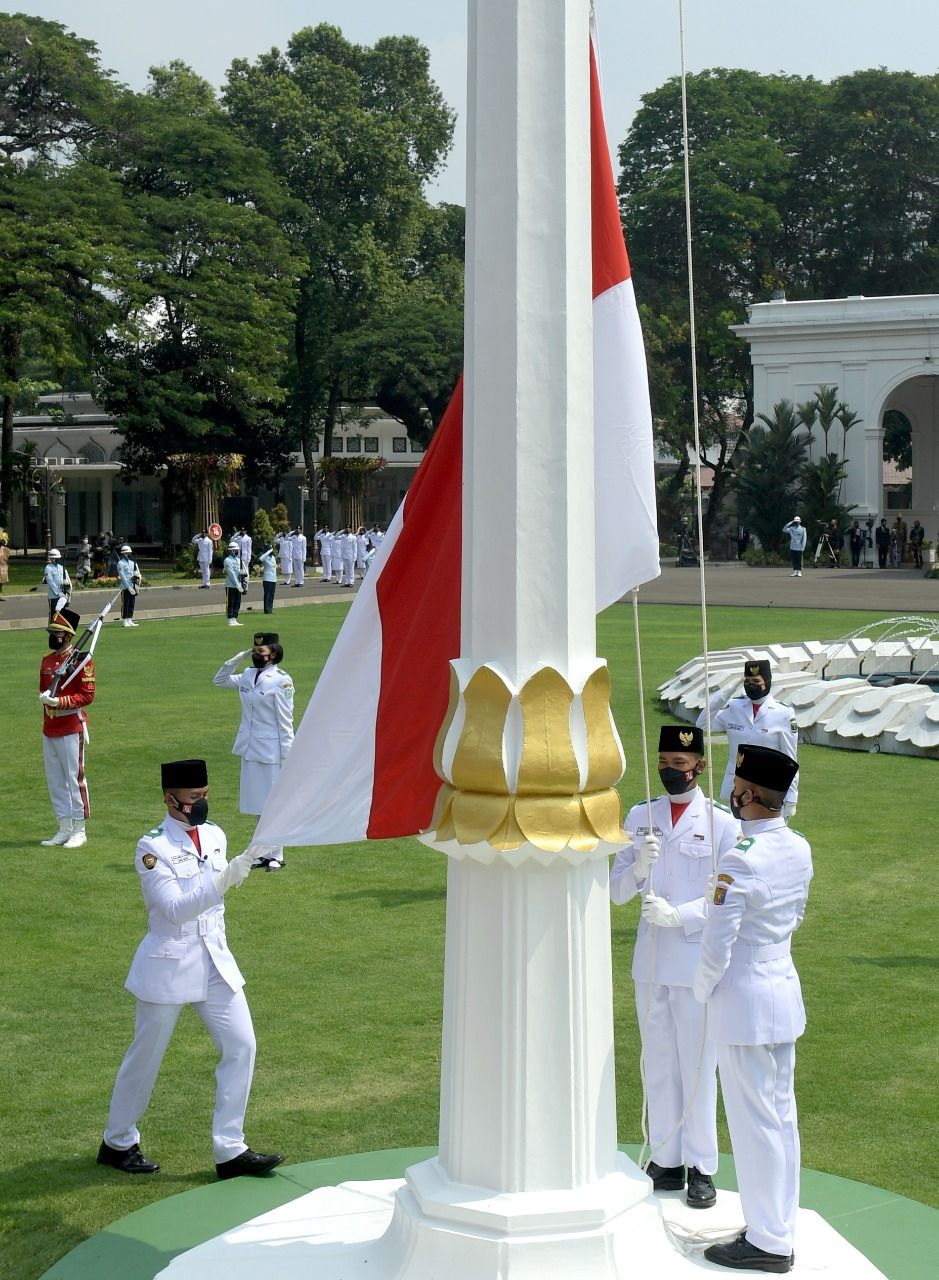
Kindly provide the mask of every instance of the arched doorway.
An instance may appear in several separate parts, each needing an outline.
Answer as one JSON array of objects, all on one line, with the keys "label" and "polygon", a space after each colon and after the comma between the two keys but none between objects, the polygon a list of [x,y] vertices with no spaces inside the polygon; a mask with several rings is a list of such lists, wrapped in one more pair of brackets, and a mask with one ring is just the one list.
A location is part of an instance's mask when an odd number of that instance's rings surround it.
[{"label": "arched doorway", "polygon": [[909,424],[911,473],[908,501],[902,500],[906,495],[895,489],[892,497],[889,485],[884,507],[910,521],[918,518],[925,527],[927,539],[939,540],[939,369],[901,380],[884,394],[878,422],[901,428],[904,421]]}]

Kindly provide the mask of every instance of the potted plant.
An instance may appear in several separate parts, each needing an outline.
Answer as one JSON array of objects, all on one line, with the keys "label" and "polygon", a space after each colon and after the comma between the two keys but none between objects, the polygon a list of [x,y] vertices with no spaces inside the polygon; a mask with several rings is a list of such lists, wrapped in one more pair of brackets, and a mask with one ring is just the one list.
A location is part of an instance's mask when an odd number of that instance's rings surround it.
[{"label": "potted plant", "polygon": [[932,540],[924,539],[922,546],[924,565],[928,568],[934,567],[936,562],[936,550]]}]

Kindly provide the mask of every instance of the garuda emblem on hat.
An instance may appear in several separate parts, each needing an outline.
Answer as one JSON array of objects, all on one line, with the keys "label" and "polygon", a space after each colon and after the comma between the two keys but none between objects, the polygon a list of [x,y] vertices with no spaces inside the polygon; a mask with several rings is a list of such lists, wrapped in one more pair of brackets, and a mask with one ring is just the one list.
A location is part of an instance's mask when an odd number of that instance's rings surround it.
[{"label": "garuda emblem on hat", "polygon": [[744,754],[742,751],[737,753],[735,765],[739,766],[744,763]]},{"label": "garuda emblem on hat", "polygon": [[692,744],[694,735],[689,731],[680,731],[678,736],[681,745],[686,747]]},{"label": "garuda emblem on hat", "polygon": [[761,674],[760,667],[759,663],[751,663],[748,668],[748,674],[758,676]]}]

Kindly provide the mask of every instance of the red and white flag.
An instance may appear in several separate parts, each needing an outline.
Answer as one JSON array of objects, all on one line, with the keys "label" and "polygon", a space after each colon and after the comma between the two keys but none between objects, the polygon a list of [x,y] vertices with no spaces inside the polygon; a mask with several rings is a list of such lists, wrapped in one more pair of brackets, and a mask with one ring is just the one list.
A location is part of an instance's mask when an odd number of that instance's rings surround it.
[{"label": "red and white flag", "polygon": [[[320,676],[290,752],[266,804],[254,838],[258,843],[290,846],[339,843],[413,835],[429,826],[440,781],[433,768],[433,746],[449,702],[450,660],[460,655],[463,388],[459,383],[407,495],[374,558]],[[591,103],[597,611],[659,574],[651,419],[645,358],[602,114],[594,48],[591,41]]]}]

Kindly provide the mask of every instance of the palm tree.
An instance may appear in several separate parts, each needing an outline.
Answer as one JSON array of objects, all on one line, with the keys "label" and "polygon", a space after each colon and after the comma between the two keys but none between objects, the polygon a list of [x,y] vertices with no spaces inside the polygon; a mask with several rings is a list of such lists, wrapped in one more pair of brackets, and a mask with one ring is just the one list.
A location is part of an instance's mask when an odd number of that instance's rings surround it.
[{"label": "palm tree", "polygon": [[816,391],[815,400],[817,416],[824,435],[825,444],[824,449],[825,454],[829,454],[828,437],[830,429],[837,417],[839,407],[837,386],[820,385]]},{"label": "palm tree", "polygon": [[792,402],[783,400],[774,405],[772,415],[758,414],[758,422],[742,440],[738,448],[735,482],[741,515],[754,531],[764,549],[778,550],[781,544],[783,527],[791,518],[802,491],[801,477],[807,446],[807,438]]},{"label": "palm tree", "polygon": [[855,425],[862,421],[859,415],[852,410],[843,400],[838,405],[835,416],[836,420],[842,425],[843,433],[843,439],[841,463],[844,474],[838,490],[838,499],[839,505],[841,500],[841,485],[846,474],[846,439],[848,431]]},{"label": "palm tree", "polygon": [[810,462],[812,458],[812,446],[814,442],[813,430],[818,417],[818,408],[817,401],[815,397],[805,402],[796,405],[796,413],[799,421],[807,430],[807,443]]}]

